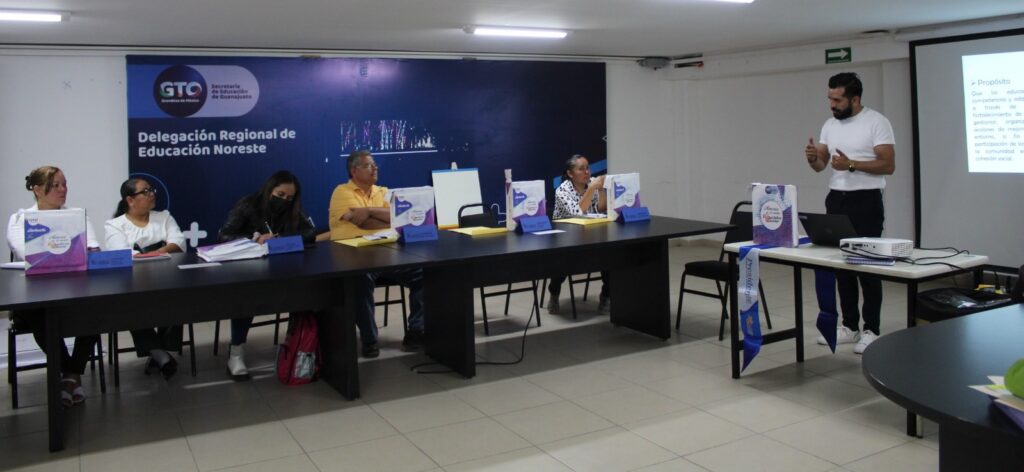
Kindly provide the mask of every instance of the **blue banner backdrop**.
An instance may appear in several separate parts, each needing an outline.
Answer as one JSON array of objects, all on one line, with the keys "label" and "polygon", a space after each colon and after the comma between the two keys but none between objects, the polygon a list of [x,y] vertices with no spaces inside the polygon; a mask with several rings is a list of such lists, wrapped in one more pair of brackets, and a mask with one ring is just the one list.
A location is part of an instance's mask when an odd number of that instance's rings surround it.
[{"label": "blue banner backdrop", "polygon": [[[258,190],[263,181],[276,170],[288,169],[302,181],[302,205],[320,229],[326,229],[328,200],[335,186],[348,180],[344,158],[355,149],[371,149],[380,168],[380,185],[392,188],[430,185],[430,170],[450,168],[450,163],[479,168],[483,203],[503,205],[503,169],[512,168],[514,180],[551,180],[561,174],[563,161],[576,152],[604,165],[606,125],[605,70],[604,63],[460,60],[346,58],[277,58],[128,55],[127,66],[129,172],[144,176],[159,188],[158,209],[168,208],[183,228],[208,232],[199,243],[211,243],[231,207],[243,196]],[[553,189],[549,187],[549,202],[553,202]]]}]

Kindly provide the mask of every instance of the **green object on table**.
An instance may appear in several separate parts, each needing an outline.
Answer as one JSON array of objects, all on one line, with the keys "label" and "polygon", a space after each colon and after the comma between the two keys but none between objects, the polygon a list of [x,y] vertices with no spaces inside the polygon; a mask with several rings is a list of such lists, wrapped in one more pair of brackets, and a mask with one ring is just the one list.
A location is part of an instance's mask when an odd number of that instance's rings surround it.
[{"label": "green object on table", "polygon": [[1004,377],[1004,382],[1007,389],[1016,396],[1020,398],[1024,398],[1024,358],[1023,358],[1016,361],[1007,371]]}]

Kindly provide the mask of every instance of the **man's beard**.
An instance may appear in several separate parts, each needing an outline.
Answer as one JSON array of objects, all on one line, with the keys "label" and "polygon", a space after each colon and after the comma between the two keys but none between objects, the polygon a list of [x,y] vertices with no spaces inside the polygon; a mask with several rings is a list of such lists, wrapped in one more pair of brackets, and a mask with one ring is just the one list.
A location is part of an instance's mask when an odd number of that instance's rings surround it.
[{"label": "man's beard", "polygon": [[843,120],[848,118],[852,116],[852,106],[844,109],[840,109],[832,108],[833,117],[839,120]]}]

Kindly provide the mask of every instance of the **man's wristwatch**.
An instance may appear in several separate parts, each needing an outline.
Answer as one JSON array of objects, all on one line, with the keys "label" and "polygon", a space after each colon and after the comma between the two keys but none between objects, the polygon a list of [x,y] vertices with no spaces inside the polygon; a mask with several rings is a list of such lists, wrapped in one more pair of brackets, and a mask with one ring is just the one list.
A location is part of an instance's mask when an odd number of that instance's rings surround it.
[{"label": "man's wristwatch", "polygon": [[848,169],[851,173],[855,171],[855,161],[851,161],[853,160],[849,161],[849,167]]}]

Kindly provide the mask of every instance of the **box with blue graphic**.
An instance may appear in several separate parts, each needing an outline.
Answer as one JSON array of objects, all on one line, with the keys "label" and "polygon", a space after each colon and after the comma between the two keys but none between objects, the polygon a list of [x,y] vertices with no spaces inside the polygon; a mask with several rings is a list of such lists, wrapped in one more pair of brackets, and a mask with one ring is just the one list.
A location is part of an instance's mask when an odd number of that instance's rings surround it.
[{"label": "box with blue graphic", "polygon": [[640,195],[640,179],[638,173],[628,173],[626,174],[611,174],[605,176],[604,187],[606,191],[607,207],[608,218],[614,222],[620,219],[624,210],[628,208],[638,208],[642,207]]},{"label": "box with blue graphic", "polygon": [[84,209],[61,209],[42,211],[25,211],[24,219],[26,275],[33,275],[60,272],[83,271],[87,270],[87,235],[86,214]]},{"label": "box with blue graphic", "polygon": [[429,185],[422,187],[416,187],[392,189],[390,195],[391,228],[397,232],[400,238],[412,240],[412,237],[407,238],[406,232],[419,234],[419,230],[431,227],[435,228],[436,234],[436,221],[434,191]]},{"label": "box with blue graphic", "polygon": [[541,180],[506,183],[506,227],[511,231],[517,230],[521,219],[531,217],[546,216],[545,182]]},{"label": "box with blue graphic", "polygon": [[799,238],[797,224],[797,189],[795,185],[781,185],[754,183],[751,186],[751,194],[753,226],[753,243],[758,244],[767,244],[780,247],[797,247]]}]

